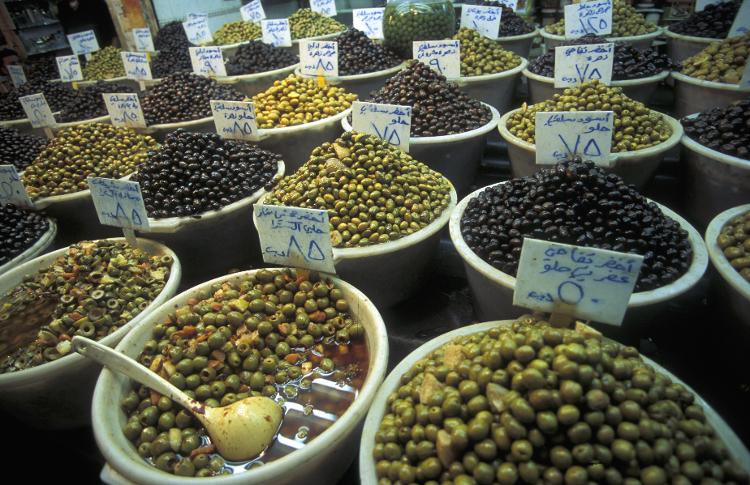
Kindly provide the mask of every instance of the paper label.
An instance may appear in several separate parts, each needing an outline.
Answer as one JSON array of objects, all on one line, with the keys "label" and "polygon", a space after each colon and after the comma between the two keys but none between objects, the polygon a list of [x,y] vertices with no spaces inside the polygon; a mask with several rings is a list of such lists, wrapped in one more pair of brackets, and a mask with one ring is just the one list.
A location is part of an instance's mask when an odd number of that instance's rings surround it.
[{"label": "paper label", "polygon": [[300,73],[307,75],[321,75],[325,77],[338,77],[338,44],[334,41],[326,41],[300,40]]},{"label": "paper label", "polygon": [[155,52],[152,35],[149,28],[136,28],[132,29],[132,33],[134,40],[135,50],[142,52]]},{"label": "paper label", "polygon": [[34,208],[28,195],[16,169],[14,165],[0,165],[0,205],[11,204],[20,207]]},{"label": "paper label", "polygon": [[187,37],[190,42],[195,45],[199,45],[204,44],[213,40],[211,32],[208,25],[208,17],[198,14],[188,14],[188,20],[182,23],[184,29]]},{"label": "paper label", "polygon": [[484,6],[463,4],[461,11],[461,27],[463,27],[475,30],[484,36],[493,39],[497,39],[501,22],[502,8],[498,6]]},{"label": "paper label", "polygon": [[121,52],[121,56],[123,61],[126,75],[129,79],[140,80],[151,80],[152,76],[148,57],[148,53],[136,52]]},{"label": "paper label", "polygon": [[68,41],[74,54],[79,55],[88,54],[99,50],[100,48],[97,39],[93,30],[90,30],[67,35]]},{"label": "paper label", "polygon": [[728,34],[727,38],[730,38],[743,35],[750,32],[750,1],[744,0],[741,5]]},{"label": "paper label", "polygon": [[573,155],[579,155],[585,160],[591,160],[597,165],[607,167],[611,165],[612,161],[610,156],[614,118],[612,111],[594,111],[588,112],[537,112],[535,119],[536,164],[554,164]]},{"label": "paper label", "polygon": [[190,47],[189,50],[194,74],[205,76],[226,76],[226,71],[221,48],[217,47]]},{"label": "paper label", "polygon": [[77,55],[71,55],[69,56],[62,56],[56,57],[57,66],[60,76],[62,82],[83,81],[83,75],[79,59]]},{"label": "paper label", "polygon": [[43,93],[38,93],[18,98],[22,105],[22,107],[33,128],[54,127],[56,123],[52,113]]},{"label": "paper label", "polygon": [[254,210],[256,225],[259,233],[261,249],[264,262],[294,267],[300,267],[335,274],[328,213],[326,210],[306,209],[301,208],[256,204]]},{"label": "paper label", "polygon": [[262,35],[262,40],[264,43],[273,45],[277,47],[292,47],[291,33],[288,19],[265,19],[261,21]]},{"label": "paper label", "polygon": [[456,40],[441,40],[437,41],[413,41],[413,58],[427,65],[448,79],[455,79],[460,77],[460,41]]},{"label": "paper label", "polygon": [[612,0],[597,0],[567,5],[564,7],[565,25],[565,38],[578,38],[591,33],[601,36],[611,34],[612,30]]},{"label": "paper label", "polygon": [[352,106],[352,127],[354,131],[362,132],[376,136],[401,149],[405,152],[409,151],[410,128],[411,124],[412,107],[398,105],[361,102],[354,102]]},{"label": "paper label", "polygon": [[260,0],[254,0],[240,8],[241,17],[244,21],[248,21],[258,23],[266,17],[262,4]]},{"label": "paper label", "polygon": [[559,88],[574,86],[594,80],[598,80],[605,85],[610,85],[612,76],[614,52],[614,43],[609,43],[596,44],[555,47],[555,54],[554,87]]},{"label": "paper label", "polygon": [[698,12],[704,10],[708,5],[721,3],[724,0],[696,0],[695,7],[695,12]]},{"label": "paper label", "polygon": [[739,84],[741,88],[750,88],[750,62],[747,62],[741,79]]},{"label": "paper label", "polygon": [[320,14],[329,17],[334,17],[337,13],[335,0],[310,0],[309,2],[311,10]]},{"label": "paper label", "polygon": [[563,312],[579,318],[617,325],[621,324],[641,268],[643,256],[606,250],[583,247],[525,238],[523,243],[515,285],[513,305],[546,312]]},{"label": "paper label", "polygon": [[210,103],[217,132],[222,138],[253,141],[258,140],[258,131],[254,106],[252,102],[233,101],[211,100]]},{"label": "paper label", "polygon": [[18,87],[26,83],[27,81],[24,71],[22,66],[14,64],[6,66],[10,77],[14,87]]},{"label": "paper label", "polygon": [[96,177],[92,177],[87,180],[100,224],[119,227],[127,229],[148,230],[149,224],[141,190],[138,182]]},{"label": "paper label", "polygon": [[145,119],[141,107],[137,93],[103,93],[102,95],[113,126],[138,127],[146,127]]},{"label": "paper label", "polygon": [[384,12],[384,8],[363,8],[361,9],[353,9],[352,13],[353,25],[354,28],[363,32],[371,39],[384,39],[382,24],[382,21]]}]

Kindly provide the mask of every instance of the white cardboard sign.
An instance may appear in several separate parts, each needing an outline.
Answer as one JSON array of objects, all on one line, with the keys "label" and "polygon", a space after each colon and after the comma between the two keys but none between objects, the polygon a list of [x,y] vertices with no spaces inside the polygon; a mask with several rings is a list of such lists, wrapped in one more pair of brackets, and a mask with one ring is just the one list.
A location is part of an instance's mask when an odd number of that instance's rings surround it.
[{"label": "white cardboard sign", "polygon": [[252,141],[258,140],[258,131],[254,106],[253,102],[212,100],[210,102],[217,133],[223,138]]},{"label": "white cardboard sign", "polygon": [[144,52],[121,52],[121,56],[123,61],[126,75],[130,79],[139,80],[152,80],[152,75],[149,62],[148,54]]},{"label": "white cardboard sign", "polygon": [[256,204],[254,208],[255,222],[259,233],[261,249],[264,262],[294,267],[301,267],[335,274],[328,213],[326,210],[307,209],[292,207]]},{"label": "white cardboard sign", "polygon": [[88,54],[100,50],[100,48],[97,39],[93,30],[90,30],[72,34],[67,36],[70,46],[74,54],[79,55]]},{"label": "white cardboard sign", "polygon": [[11,204],[21,207],[33,208],[33,204],[29,198],[24,186],[14,165],[0,165],[0,205]]},{"label": "white cardboard sign", "polygon": [[743,35],[750,32],[750,1],[744,0],[741,5],[728,34],[727,38],[730,38]]},{"label": "white cardboard sign", "polygon": [[62,82],[66,82],[83,81],[83,76],[80,61],[77,55],[71,55],[69,56],[62,56],[56,57],[57,66],[60,76]]},{"label": "white cardboard sign", "polygon": [[338,44],[334,41],[327,41],[301,40],[299,53],[300,57],[300,73],[307,75],[321,75],[325,77],[338,77]]},{"label": "white cardboard sign", "polygon": [[384,12],[384,8],[363,8],[361,9],[353,9],[352,14],[354,28],[363,32],[371,39],[384,39],[382,24],[382,21]]},{"label": "white cardboard sign", "polygon": [[125,229],[148,230],[149,224],[141,190],[138,182],[96,177],[90,177],[88,181],[91,194],[100,223],[106,225],[120,227]]},{"label": "white cardboard sign", "polygon": [[601,166],[610,166],[612,162],[610,157],[614,119],[612,111],[582,111],[580,112],[537,112],[535,119],[536,164],[554,164],[573,155],[578,155]]},{"label": "white cardboard sign", "polygon": [[329,17],[334,17],[337,13],[335,0],[309,0],[311,10],[320,14]]},{"label": "white cardboard sign", "polygon": [[502,13],[502,8],[498,6],[487,6],[463,4],[461,10],[461,27],[463,27],[475,30],[484,36],[493,39],[497,39],[499,31]]},{"label": "white cardboard sign", "polygon": [[597,0],[566,5],[564,8],[565,38],[578,38],[591,33],[601,36],[611,34],[612,30],[612,0]]},{"label": "white cardboard sign", "polygon": [[266,18],[266,15],[260,0],[254,0],[240,8],[240,13],[243,20],[258,23],[262,20]]},{"label": "white cardboard sign", "polygon": [[221,48],[217,46],[215,47],[190,47],[189,51],[194,73],[204,76],[226,76],[226,71]]},{"label": "white cardboard sign", "polygon": [[146,127],[145,119],[141,107],[137,93],[103,93],[102,95],[113,126],[136,127]]},{"label": "white cardboard sign", "polygon": [[355,101],[352,106],[352,130],[367,133],[378,137],[406,152],[409,151],[410,128],[411,124],[412,107],[408,106],[362,102]]},{"label": "white cardboard sign", "polygon": [[134,40],[135,49],[140,52],[155,52],[152,35],[149,28],[136,28],[132,29],[132,33]]},{"label": "white cardboard sign", "polygon": [[291,47],[292,45],[290,26],[288,19],[284,18],[285,19],[265,19],[261,21],[262,35],[262,40],[264,43],[273,45],[277,47]]},{"label": "white cardboard sign", "polygon": [[621,324],[642,265],[643,256],[600,249],[581,247],[533,239],[524,238],[515,285],[513,304],[519,306],[541,311],[567,313],[578,318],[617,325]]},{"label": "white cardboard sign", "polygon": [[38,93],[18,98],[22,105],[22,107],[33,128],[53,127],[56,123],[53,115],[43,93]]},{"label": "white cardboard sign", "polygon": [[212,41],[213,39],[208,23],[208,19],[207,15],[194,14],[190,14],[185,22],[182,23],[184,29],[187,37],[190,42],[195,45],[203,44]]},{"label": "white cardboard sign", "polygon": [[561,88],[580,85],[585,82],[597,80],[606,85],[610,85],[613,71],[614,43],[603,43],[586,45],[560,46],[555,48],[554,87]]},{"label": "white cardboard sign", "polygon": [[27,81],[24,71],[22,66],[15,64],[6,66],[13,85],[14,87],[18,87],[26,83]]},{"label": "white cardboard sign", "polygon": [[448,79],[455,79],[460,77],[460,40],[440,40],[436,41],[413,41],[413,58],[427,65],[437,72],[443,75]]}]

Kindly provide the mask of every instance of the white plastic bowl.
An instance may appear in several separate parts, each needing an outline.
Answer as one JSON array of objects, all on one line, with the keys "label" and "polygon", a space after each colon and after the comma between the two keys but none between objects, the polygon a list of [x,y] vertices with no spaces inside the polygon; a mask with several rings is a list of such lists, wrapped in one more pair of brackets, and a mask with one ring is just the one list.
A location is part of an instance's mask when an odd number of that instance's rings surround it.
[{"label": "white plastic bowl", "polygon": [[724,39],[700,37],[680,34],[673,32],[667,27],[662,31],[667,39],[667,54],[675,63],[680,63],[687,58],[696,54],[708,46],[711,42],[719,42]]},{"label": "white plastic bowl", "polygon": [[[465,266],[468,281],[476,303],[475,308],[480,319],[487,320],[517,316],[524,313],[523,309],[513,306],[512,301],[516,278],[495,268],[478,256],[465,242],[461,233],[461,219],[469,201],[489,187],[484,187],[473,192],[459,202],[451,217],[449,225],[450,237]],[[684,219],[666,207],[657,203],[664,215],[672,219],[688,232],[688,237],[693,253],[691,264],[685,274],[670,284],[653,290],[633,293],[630,298],[623,326],[639,320],[645,320],[647,315],[656,313],[661,306],[689,290],[696,285],[706,271],[708,260],[707,252],[700,234]]]},{"label": "white plastic bowl", "polygon": [[[401,376],[414,366],[416,362],[440,347],[459,337],[489,330],[498,326],[509,326],[513,321],[504,321],[490,321],[471,325],[457,329],[439,336],[423,344],[403,359],[391,372],[386,379],[375,397],[365,422],[360,444],[359,465],[360,480],[362,485],[374,485],[378,483],[373,456],[376,435],[382,420],[386,413],[388,396],[399,387]],[[750,454],[742,442],[727,424],[706,401],[699,396],[692,388],[655,362],[644,356],[640,356],[646,364],[652,366],[654,370],[666,376],[674,382],[681,384],[689,391],[696,396],[696,402],[703,407],[708,422],[715,430],[718,436],[722,440],[733,457],[744,469],[750,471]]]},{"label": "white plastic bowl", "polygon": [[[451,182],[459,194],[463,194],[473,182],[484,152],[487,135],[496,127],[500,117],[498,111],[493,107],[483,102],[485,107],[491,110],[492,116],[491,120],[483,126],[467,132],[451,135],[428,137],[410,137],[409,146],[409,153],[415,159],[424,163],[434,170],[446,176]],[[345,117],[340,121],[346,132],[353,130],[350,121]]]},{"label": "white plastic bowl", "polygon": [[[0,375],[0,406],[7,412],[35,427],[60,429],[86,425],[90,422],[89,408],[92,394],[100,366],[74,352],[55,361],[25,370]],[[110,347],[115,345],[159,306],[174,295],[180,283],[181,273],[180,261],[170,249],[159,243],[146,239],[138,238],[139,247],[150,254],[171,256],[174,260],[169,277],[162,291],[150,305],[128,323],[99,342]],[[35,274],[38,270],[48,267],[59,257],[67,251],[66,247],[31,260],[5,274],[0,277],[0,295],[4,295],[22,281],[25,276]],[[112,238],[117,241],[124,241],[124,238]]]},{"label": "white plastic bowl", "polygon": [[34,244],[4,264],[0,266],[0,275],[1,275],[26,262],[37,257],[45,252],[53,242],[57,233],[57,227],[55,221],[50,218],[46,218],[48,224],[48,228]]},{"label": "white plastic bowl", "polygon": [[513,36],[498,37],[497,41],[504,49],[509,50],[522,57],[528,59],[534,40],[539,34],[539,28],[535,28],[532,32]]},{"label": "white plastic bowl", "polygon": [[[257,468],[239,474],[204,479],[186,478],[162,472],[142,459],[133,445],[122,432],[126,420],[119,402],[130,389],[130,379],[105,369],[101,374],[94,393],[92,414],[94,435],[99,448],[110,466],[125,479],[140,484],[167,485],[206,482],[218,485],[259,484],[272,483],[276,485],[291,484],[318,484],[335,483],[356,455],[362,423],[373,399],[384,377],[388,360],[388,343],[385,325],[377,309],[366,295],[350,284],[337,278],[331,278],[349,301],[352,315],[365,327],[369,357],[368,373],[358,396],[344,414],[328,429],[297,451]],[[146,341],[151,338],[153,327],[200,290],[218,282],[242,278],[259,270],[251,270],[215,279],[192,288],[171,299],[146,318],[117,346],[117,350],[135,359],[140,354]]]},{"label": "white plastic bowl", "polygon": [[706,227],[713,218],[720,212],[735,206],[750,202],[750,160],[746,160],[719,152],[702,145],[685,134],[681,139],[683,160],[686,165],[686,185],[685,196],[687,216],[701,228]]},{"label": "white plastic bowl", "polygon": [[513,103],[515,89],[521,74],[526,68],[528,60],[522,57],[519,65],[511,69],[498,73],[461,77],[454,82],[471,98],[476,99],[493,107],[500,113],[506,112]]},{"label": "white plastic bowl", "polygon": [[[638,150],[616,153],[612,153],[613,165],[605,169],[620,176],[629,184],[634,184],[638,189],[642,188],[650,181],[659,165],[669,150],[678,144],[683,134],[683,129],[679,121],[667,115],[653,111],[659,114],[668,122],[673,134],[665,141],[654,146]],[[535,144],[527,142],[511,134],[507,127],[507,120],[521,108],[504,114],[498,124],[500,135],[508,144],[508,151],[513,177],[521,177],[531,175],[545,166],[535,164]]]},{"label": "white plastic bowl", "polygon": [[735,101],[744,99],[750,96],[750,88],[742,88],[737,84],[731,84],[702,80],[674,71],[671,74],[674,81],[675,103],[675,114],[679,118],[692,114],[707,111],[716,107],[725,107]]},{"label": "white plastic bowl", "polygon": [[253,39],[230,44],[219,45],[220,48],[225,58],[234,54],[242,45],[246,45],[255,40],[262,40],[259,38]]},{"label": "white plastic bowl", "polygon": [[733,218],[750,211],[750,204],[729,208],[718,215],[711,221],[705,234],[705,242],[711,262],[721,278],[721,290],[714,293],[721,298],[721,307],[729,309],[730,313],[743,325],[750,328],[750,282],[744,280],[737,270],[731,266],[717,242],[717,238],[726,224]]},{"label": "white plastic bowl", "polygon": [[[651,47],[654,40],[662,34],[663,28],[659,27],[654,31],[646,34],[632,36],[612,37],[606,37],[607,42],[617,42],[623,44],[628,44],[638,49],[645,49]],[[541,29],[539,34],[543,37],[545,46],[548,51],[565,43],[568,39],[563,35],[550,34],[543,29]]]},{"label": "white plastic bowl", "polygon": [[232,83],[234,88],[241,92],[249,98],[269,88],[276,80],[285,78],[295,70],[299,64],[295,64],[274,70],[259,73],[251,74],[228,76],[216,79],[221,83]]},{"label": "white plastic bowl", "polygon": [[[621,87],[625,95],[630,98],[641,102],[647,104],[658,88],[658,85],[669,77],[671,71],[664,71],[655,75],[637,79],[612,81],[610,85],[613,87]],[[539,75],[532,72],[527,69],[523,69],[523,74],[527,79],[528,83],[529,99],[529,104],[535,104],[552,98],[554,94],[561,94],[565,88],[554,88],[554,78]]]},{"label": "white plastic bowl", "polygon": [[137,132],[150,135],[155,139],[160,142],[164,140],[168,134],[178,129],[184,129],[188,131],[201,133],[208,132],[215,133],[215,124],[212,116],[203,118],[180,122],[156,124],[147,126],[146,128],[140,128],[136,129]]},{"label": "white plastic bowl", "polygon": [[[326,82],[330,84],[339,86],[352,93],[357,94],[360,99],[365,99],[369,97],[372,92],[378,90],[385,84],[386,80],[405,68],[407,63],[402,63],[387,69],[364,74],[350,75],[344,75],[336,77],[327,77]],[[308,79],[313,79],[317,76],[306,75],[302,75],[298,66],[294,73]]]}]

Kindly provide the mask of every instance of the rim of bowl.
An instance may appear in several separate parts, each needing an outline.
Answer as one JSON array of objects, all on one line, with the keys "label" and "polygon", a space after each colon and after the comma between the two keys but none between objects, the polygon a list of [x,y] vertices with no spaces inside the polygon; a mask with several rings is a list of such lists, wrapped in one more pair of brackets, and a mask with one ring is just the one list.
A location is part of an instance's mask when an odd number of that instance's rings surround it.
[{"label": "rim of bowl", "polygon": [[714,42],[719,42],[726,39],[718,38],[703,37],[695,36],[691,36],[683,34],[676,33],[670,30],[668,26],[664,28],[663,33],[666,37],[673,39],[692,42],[708,44]]},{"label": "rim of bowl", "polygon": [[[17,126],[21,126],[26,124],[30,124],[30,120],[27,118],[19,118],[21,119],[7,120],[0,120],[0,127],[13,128]],[[53,117],[59,115],[62,111],[52,111]]]},{"label": "rim of bowl", "polygon": [[[112,439],[109,435],[113,430],[126,440],[117,423],[106,422],[106,412],[100,404],[103,395],[116,385],[114,373],[106,369],[101,372],[95,388],[92,406],[93,432],[98,446],[108,464],[121,474],[123,469],[129,470],[128,475],[139,481],[144,479],[169,484],[200,481],[226,485],[245,483],[249,474],[254,475],[256,481],[266,481],[308,460],[312,456],[325,452],[325,448],[336,442],[343,428],[352,427],[359,421],[363,421],[385,375],[387,366],[388,342],[385,324],[378,310],[368,297],[357,288],[333,275],[325,275],[339,287],[352,294],[363,313],[371,313],[375,331],[371,338],[372,347],[368,347],[368,358],[372,364],[357,397],[337,421],[303,448],[255,469],[232,475],[196,479],[176,476],[161,471],[141,459],[136,461],[118,451],[111,445]],[[222,276],[197,285],[176,295],[167,301],[129,333],[116,347],[117,352],[126,349],[136,333],[148,331],[161,318],[160,313],[169,314],[192,294],[215,283],[242,277],[264,269],[281,270],[286,268],[259,268]],[[385,351],[385,358],[377,358],[378,351]],[[117,379],[127,379],[119,375]]]},{"label": "rim of bowl", "polygon": [[109,124],[110,118],[109,114],[103,116],[97,117],[84,120],[80,120],[71,122],[67,122],[57,123],[51,128],[56,131],[81,125],[85,125],[97,123],[104,123]]},{"label": "rim of bowl", "polygon": [[[716,150],[707,147],[701,144],[684,133],[681,142],[684,147],[701,155],[719,162],[723,163],[745,170],[750,169],[750,160],[740,158],[736,156],[725,154]],[[685,117],[691,119],[696,117],[701,113],[694,113]]]},{"label": "rim of bowl", "polygon": [[200,118],[195,120],[167,123],[149,125],[145,128],[140,128],[144,134],[150,134],[156,131],[168,131],[183,128],[190,128],[195,126],[199,126],[205,124],[213,123],[213,116],[208,117]]},{"label": "rim of bowl", "polygon": [[504,42],[509,42],[521,40],[525,40],[534,37],[539,34],[540,29],[535,26],[533,31],[525,34],[521,34],[512,36],[505,36],[499,37],[495,40],[501,43]]},{"label": "rim of bowl", "polygon": [[744,280],[739,273],[729,262],[718,245],[717,239],[721,231],[728,222],[732,218],[750,211],[750,204],[746,204],[728,209],[715,216],[711,221],[705,233],[705,244],[707,248],[709,257],[713,265],[724,281],[730,285],[733,289],[743,296],[745,300],[750,301],[750,282]]},{"label": "rim of bowl", "polygon": [[[72,201],[90,197],[90,189],[88,188],[80,191],[64,194],[44,197],[36,199],[31,199],[35,209],[39,210],[44,209],[53,205]],[[130,179],[134,172],[133,172],[123,177],[117,179],[125,181]]]},{"label": "rim of bowl", "polygon": [[271,128],[259,128],[258,131],[259,137],[258,141],[275,136],[287,134],[306,130],[329,124],[333,124],[346,117],[351,110],[351,106],[345,110],[322,119],[302,124],[283,127]]},{"label": "rim of bowl", "polygon": [[117,77],[105,79],[89,80],[75,81],[78,86],[90,86],[95,84],[98,82],[117,82],[129,80],[131,79],[126,76],[119,76]]},{"label": "rim of bowl", "polygon": [[[616,87],[623,87],[637,85],[656,83],[664,80],[670,75],[671,71],[669,70],[663,70],[657,74],[641,78],[625,80],[612,80],[609,86]],[[529,79],[547,84],[554,84],[554,78],[540,75],[532,72],[527,68],[523,70],[523,75]],[[563,88],[555,88],[558,89],[565,89]]]},{"label": "rim of bowl", "polygon": [[672,71],[671,75],[675,80],[699,87],[719,90],[730,91],[746,92],[750,93],[750,88],[743,88],[738,84],[732,84],[713,81],[703,80],[690,76],[684,74],[677,71]]},{"label": "rim of bowl", "polygon": [[477,82],[481,82],[500,79],[516,75],[526,70],[529,60],[522,56],[518,56],[521,60],[519,65],[507,70],[499,72],[474,76],[462,76],[452,81],[457,83],[461,87],[472,84]]},{"label": "rim of bowl", "polygon": [[231,83],[234,81],[251,81],[281,74],[288,72],[292,72],[299,66],[299,62],[298,62],[291,65],[268,71],[264,71],[259,73],[249,74],[233,75],[215,78],[218,83]]},{"label": "rim of bowl", "polygon": [[243,45],[249,44],[250,42],[257,41],[262,39],[262,36],[257,38],[244,40],[240,42],[229,44],[212,45],[211,47],[219,47],[222,51],[225,49],[229,49],[239,47]]},{"label": "rim of bowl", "polygon": [[[647,198],[647,201],[656,203],[663,214],[676,222],[687,232],[692,251],[692,257],[688,269],[676,280],[668,284],[652,290],[632,293],[628,304],[628,308],[643,306],[658,303],[675,297],[686,292],[698,282],[706,271],[708,263],[708,254],[702,237],[687,221],[668,208]],[[481,258],[466,244],[461,233],[461,219],[469,201],[488,188],[506,183],[501,182],[475,190],[459,202],[451,217],[449,224],[450,237],[464,263],[469,265],[486,278],[498,283],[506,288],[514,289],[516,278],[495,268]]]},{"label": "rim of bowl", "polygon": [[[655,38],[662,34],[663,28],[659,26],[655,30],[649,33],[630,36],[614,37],[605,35],[606,40],[610,42],[630,42],[642,40],[646,40],[650,38]],[[540,31],[540,35],[544,38],[557,41],[558,40],[564,41],[565,40],[571,40],[562,35],[554,34],[547,32],[543,27]]]},{"label": "rim of bowl", "polygon": [[[145,318],[173,295],[179,285],[181,277],[181,264],[176,253],[162,243],[149,239],[137,237],[139,249],[146,250],[150,254],[159,254],[171,256],[173,261],[169,276],[163,289],[147,307],[132,319],[114,332],[97,341],[101,344],[111,347],[123,338]],[[31,368],[8,373],[0,374],[0,389],[20,385],[39,378],[47,373],[59,371],[64,368],[84,361],[84,357],[75,352],[71,353],[54,361],[48,362]],[[14,277],[20,282],[24,274],[37,273],[38,269],[33,271],[29,269],[36,266],[41,258],[48,258],[50,264],[45,263],[42,267],[46,268],[58,257],[65,253],[70,246],[34,258],[12,269],[0,277],[0,281]],[[123,237],[92,240],[97,241],[106,240],[118,242],[127,242]]]},{"label": "rim of bowl", "polygon": [[[372,72],[352,75],[343,75],[327,78],[326,81],[334,83],[352,81],[367,80],[385,76],[389,76],[400,71],[406,67],[406,60],[397,65],[386,69]],[[301,73],[299,64],[298,62],[295,74],[307,79],[315,79],[317,76]]]},{"label": "rim of bowl", "polygon": [[48,223],[48,228],[33,245],[20,253],[3,265],[0,265],[0,276],[20,265],[41,255],[51,244],[54,240],[57,233],[57,226],[54,220],[49,217],[45,217]]},{"label": "rim of bowl", "polygon": [[316,36],[297,39],[292,39],[292,44],[298,44],[302,40],[326,40],[332,38],[334,38],[343,33],[348,29],[346,28],[342,29],[333,33]]}]

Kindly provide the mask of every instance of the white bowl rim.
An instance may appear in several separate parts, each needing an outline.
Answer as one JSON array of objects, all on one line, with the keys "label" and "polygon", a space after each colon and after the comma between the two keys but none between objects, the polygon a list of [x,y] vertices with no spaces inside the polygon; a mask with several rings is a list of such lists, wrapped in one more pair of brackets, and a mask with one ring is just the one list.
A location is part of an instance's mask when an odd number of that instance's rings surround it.
[{"label": "white bowl rim", "polygon": [[673,39],[679,40],[706,44],[714,42],[719,42],[726,39],[724,38],[715,38],[694,36],[679,34],[674,32],[669,29],[669,26],[664,28],[663,33],[667,37]]},{"label": "white bowl rim", "polygon": [[671,75],[675,80],[703,88],[707,88],[719,90],[730,91],[746,92],[750,93],[750,88],[743,88],[738,84],[732,84],[713,81],[703,80],[690,76],[684,74],[677,71],[672,71]]},{"label": "white bowl rim", "polygon": [[348,27],[341,30],[333,33],[316,36],[311,37],[307,37],[299,39],[292,39],[292,44],[299,44],[303,40],[326,40],[332,38],[334,38],[343,33],[348,29]]},{"label": "white bowl rim", "polygon": [[244,40],[240,42],[229,44],[212,45],[209,47],[218,47],[223,50],[225,49],[229,49],[239,47],[243,45],[249,44],[250,42],[257,41],[262,39],[262,36],[257,38]]},{"label": "white bowl rim", "polygon": [[[671,72],[670,70],[663,70],[657,74],[641,78],[625,80],[612,80],[609,86],[616,87],[620,87],[639,86],[645,84],[649,84],[661,82],[669,76]],[[529,79],[547,84],[554,84],[554,78],[544,76],[531,72],[527,68],[523,70],[523,75]],[[565,89],[563,88],[554,88],[557,89]]]},{"label": "white bowl rim", "polygon": [[219,83],[231,83],[234,81],[251,81],[281,74],[288,72],[292,72],[299,66],[299,62],[294,63],[294,64],[273,70],[250,74],[231,75],[227,76],[217,77],[216,80]]},{"label": "white bowl rim", "polygon": [[[173,292],[178,288],[181,277],[181,264],[176,253],[164,244],[153,240],[142,238],[137,238],[140,248],[147,246],[173,259],[169,277],[160,293],[147,307],[131,320],[114,332],[99,340],[101,344],[109,346],[123,338],[148,315],[159,307],[162,303],[160,297],[166,292]],[[86,359],[75,351],[61,358],[27,369],[4,374],[0,374],[0,390],[28,383],[42,378],[49,373],[59,372],[66,367]],[[18,266],[0,276],[0,281],[15,276],[30,273],[29,268],[35,266],[40,258],[49,258],[50,264],[58,257],[65,253],[70,245],[52,252],[41,255]],[[93,240],[93,242],[104,240],[119,242],[127,242],[123,236],[103,239]],[[39,270],[34,270],[34,274]]]},{"label": "white bowl rim", "polygon": [[[99,449],[110,466],[125,477],[123,470],[128,470],[128,475],[135,477],[138,482],[147,477],[153,482],[158,482],[170,485],[191,482],[207,482],[225,485],[238,485],[245,482],[249,474],[253,474],[255,480],[261,483],[269,480],[286,470],[291,469],[308,460],[311,455],[324,453],[325,447],[336,441],[342,428],[353,425],[357,420],[364,420],[372,400],[380,387],[387,368],[388,356],[388,340],[385,324],[378,310],[368,297],[357,288],[333,275],[324,275],[329,278],[340,288],[344,288],[356,296],[356,302],[362,306],[362,311],[372,313],[374,326],[376,330],[372,336],[372,348],[385,351],[384,358],[373,358],[368,348],[368,355],[375,364],[370,367],[359,394],[346,411],[335,423],[301,449],[266,464],[254,470],[232,475],[196,479],[181,477],[163,472],[143,460],[135,461],[122,454],[113,451],[106,431],[117,428],[117,423],[109,423],[104,419],[105,411],[98,404],[113,385],[113,372],[103,368],[96,385],[92,405],[93,432]],[[186,299],[186,296],[213,284],[253,274],[262,269],[284,270],[276,267],[253,269],[218,277],[197,285],[176,295],[164,303],[148,319],[139,323],[139,327],[147,326],[156,319],[161,311],[171,312],[178,303]],[[114,348],[120,352],[127,347],[129,341],[136,332],[131,332]],[[330,435],[332,439],[322,439]],[[107,429],[101,429],[104,423]]]},{"label": "white bowl rim", "polygon": [[88,86],[96,84],[98,82],[114,82],[127,81],[129,80],[134,81],[126,76],[120,76],[112,78],[104,79],[89,80],[75,81],[78,86]]},{"label": "white bowl rim", "polygon": [[726,282],[746,300],[750,302],[750,282],[744,280],[739,273],[729,262],[718,245],[717,239],[721,231],[730,219],[750,211],[750,204],[745,204],[728,209],[715,216],[711,221],[705,233],[705,242],[710,260],[725,282]]},{"label": "white bowl rim", "polygon": [[[725,154],[716,150],[707,147],[701,144],[684,133],[681,142],[684,147],[701,155],[719,162],[745,170],[750,170],[750,159],[744,159],[731,155]],[[687,118],[696,118],[700,113],[695,113],[684,117]]]},{"label": "white bowl rim", "polygon": [[[337,83],[351,81],[368,80],[391,75],[400,71],[406,67],[407,63],[404,61],[387,69],[366,73],[351,75],[342,75],[334,77],[327,77],[325,82]],[[301,73],[299,63],[298,63],[295,70],[295,74],[307,79],[313,79],[318,76],[315,76]]]},{"label": "white bowl rim", "polygon": [[351,110],[351,106],[347,109],[335,114],[322,119],[298,125],[293,125],[284,127],[270,128],[258,128],[259,140],[257,141],[262,141],[268,138],[302,131],[330,124],[334,124],[343,118],[345,119]]},{"label": "white bowl rim", "polygon": [[38,256],[49,247],[54,240],[57,233],[57,226],[55,220],[49,217],[44,217],[48,223],[48,228],[35,243],[4,264],[0,266],[0,279],[4,273],[5,273],[29,260],[36,258]]},{"label": "white bowl rim", "polygon": [[[604,36],[608,42],[630,42],[650,39],[658,37],[662,33],[663,27],[657,26],[656,30],[648,33],[630,36],[615,37],[611,36]],[[540,30],[540,35],[544,38],[557,41],[558,40],[571,40],[562,35],[553,34],[548,32],[542,27]]]},{"label": "white bowl rim", "polygon": [[462,87],[466,85],[505,78],[514,76],[524,71],[529,63],[528,59],[522,56],[518,56],[521,60],[519,65],[501,72],[472,76],[462,76],[457,79],[451,81],[455,82]]},{"label": "white bowl rim", "polygon": [[189,128],[213,122],[213,116],[206,117],[192,120],[177,122],[148,125],[146,128],[138,128],[147,134],[149,134],[153,131],[157,130],[162,131],[176,130],[182,128]]},{"label": "white bowl rim", "polygon": [[[707,268],[708,262],[708,254],[702,237],[686,220],[668,208],[648,198],[649,202],[655,202],[663,214],[676,222],[687,232],[692,251],[691,263],[685,273],[676,280],[669,284],[652,290],[632,293],[628,304],[628,308],[650,305],[668,300],[686,292],[691,288],[701,279]],[[507,182],[499,182],[476,190],[465,197],[459,202],[450,218],[449,229],[450,237],[456,249],[463,261],[486,278],[499,284],[508,289],[514,289],[516,278],[495,268],[478,256],[465,242],[461,233],[461,219],[469,201],[488,188],[502,184]]]},{"label": "white bowl rim", "polygon": [[535,26],[534,25],[534,30],[531,32],[525,34],[521,34],[512,36],[502,36],[492,39],[501,43],[506,42],[511,42],[520,40],[524,40],[535,37],[535,36],[539,35],[540,28]]},{"label": "white bowl rim", "polygon": [[[86,189],[61,195],[49,196],[31,200],[35,209],[40,210],[56,204],[63,203],[90,197],[90,189]],[[129,180],[134,172],[133,172],[123,177],[122,177],[117,180]]]},{"label": "white bowl rim", "polygon": [[80,125],[85,125],[97,123],[106,123],[111,120],[109,114],[101,116],[84,120],[80,120],[69,122],[62,122],[60,123],[56,122],[52,129],[57,131],[62,129],[71,128]]}]

